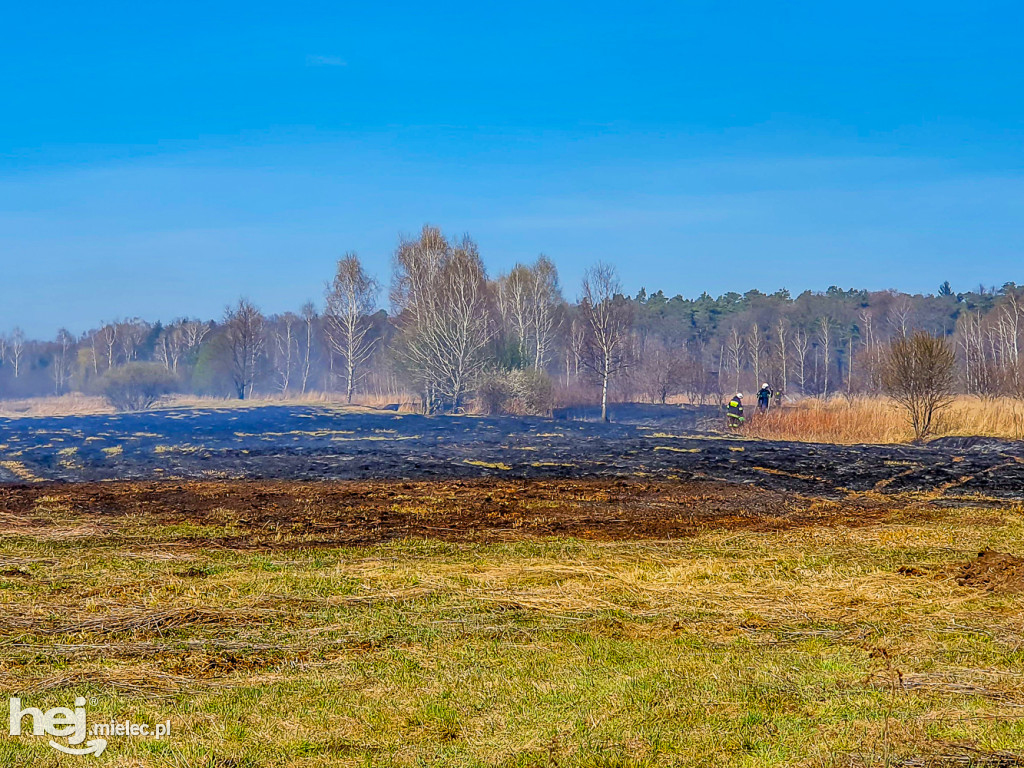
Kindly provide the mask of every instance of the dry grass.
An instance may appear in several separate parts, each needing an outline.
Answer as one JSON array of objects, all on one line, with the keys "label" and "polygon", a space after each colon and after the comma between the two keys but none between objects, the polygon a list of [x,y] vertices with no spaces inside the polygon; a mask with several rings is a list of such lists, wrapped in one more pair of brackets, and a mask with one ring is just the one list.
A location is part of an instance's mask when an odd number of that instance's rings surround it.
[{"label": "dry grass", "polygon": [[350,405],[343,393],[314,391],[303,394],[262,394],[243,401],[236,398],[187,395],[176,395],[166,399],[161,403],[160,408],[235,408],[258,407],[265,405],[326,405],[330,406],[374,409],[398,403],[400,412],[411,412],[419,409],[415,397],[409,394],[371,395],[356,395]]},{"label": "dry grass", "polygon": [[[851,399],[836,398],[826,401],[810,398],[776,409],[765,415],[754,414],[744,430],[747,435],[765,439],[853,444],[864,443],[880,444],[909,442],[914,436],[904,411],[892,400],[882,397],[860,397]],[[947,409],[939,414],[934,436],[986,436],[1013,439],[1024,439],[1024,403],[1010,398],[982,398],[961,396]]]},{"label": "dry grass", "polygon": [[[328,406],[377,409],[387,405],[399,404],[399,412],[416,412],[420,409],[415,397],[408,394],[378,395],[357,395],[350,406],[342,393],[329,392],[310,392],[303,395],[262,395],[242,401],[237,398],[189,395],[173,395],[163,399],[155,409],[180,408],[229,409],[258,407],[267,405]],[[103,397],[74,393],[60,396],[0,400],[0,418],[77,416],[114,414],[114,410]]]},{"label": "dry grass", "polygon": [[46,417],[76,415],[109,414],[115,411],[104,398],[74,393],[58,397],[47,397],[0,400],[0,417],[6,418],[29,417]]},{"label": "dry grass", "polygon": [[[1024,752],[1023,595],[963,586],[955,578],[959,565],[986,547],[1020,554],[1024,523],[1019,507],[936,508],[923,515],[917,500],[905,499],[890,514],[855,525],[814,525],[775,531],[711,528],[687,538],[595,541],[549,535],[480,544],[405,537],[366,547],[230,550],[201,542],[168,558],[183,529],[181,519],[165,519],[158,503],[115,515],[120,534],[83,544],[28,534],[0,538],[0,563],[19,566],[18,575],[0,578],[8,635],[1,638],[0,688],[31,706],[63,706],[78,694],[88,697],[90,723],[129,718],[137,722],[173,721],[167,741],[114,737],[101,763],[136,768],[320,768],[368,765],[627,767],[891,766],[1016,765]],[[79,765],[56,757],[44,738],[0,739],[0,766]],[[102,509],[68,511],[70,523],[93,527],[112,513],[105,503]],[[144,537],[152,550],[137,552]]]}]

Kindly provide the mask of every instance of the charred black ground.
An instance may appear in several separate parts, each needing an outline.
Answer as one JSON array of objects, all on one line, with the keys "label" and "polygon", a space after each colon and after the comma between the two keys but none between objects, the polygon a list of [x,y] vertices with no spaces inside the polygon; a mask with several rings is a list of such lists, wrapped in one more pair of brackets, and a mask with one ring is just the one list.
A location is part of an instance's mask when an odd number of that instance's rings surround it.
[{"label": "charred black ground", "polygon": [[768,489],[833,496],[866,491],[886,492],[927,491],[949,496],[980,495],[1010,498],[1024,497],[1024,443],[976,438],[946,438],[921,446],[855,446],[747,440],[698,430],[700,413],[678,407],[621,409],[612,424],[570,418],[586,414],[563,413],[559,419],[520,418],[432,417],[384,412],[347,412],[327,407],[266,406],[234,409],[172,409],[139,414],[0,420],[0,482],[135,480],[416,480],[500,477],[504,479],[641,478],[688,481],[706,479],[752,484]]}]

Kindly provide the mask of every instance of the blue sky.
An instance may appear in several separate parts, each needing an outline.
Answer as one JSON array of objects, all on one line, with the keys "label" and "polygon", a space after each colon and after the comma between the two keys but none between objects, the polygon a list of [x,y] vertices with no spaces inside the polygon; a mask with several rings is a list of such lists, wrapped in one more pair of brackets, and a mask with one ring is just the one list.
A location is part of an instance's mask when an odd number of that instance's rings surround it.
[{"label": "blue sky", "polygon": [[227,302],[245,293],[269,312],[297,309],[306,299],[319,300],[336,258],[352,249],[384,280],[397,239],[429,222],[476,238],[492,274],[544,251],[559,265],[566,294],[573,298],[582,269],[599,258],[617,264],[627,290],[664,288],[667,294],[850,286],[932,292],[946,278],[958,289],[1024,278],[1024,54],[1019,39],[1024,13],[1019,3],[596,2],[585,3],[116,3],[18,4],[6,9],[0,43],[0,331],[16,326],[47,337],[61,324],[78,333],[114,317],[218,316]]}]

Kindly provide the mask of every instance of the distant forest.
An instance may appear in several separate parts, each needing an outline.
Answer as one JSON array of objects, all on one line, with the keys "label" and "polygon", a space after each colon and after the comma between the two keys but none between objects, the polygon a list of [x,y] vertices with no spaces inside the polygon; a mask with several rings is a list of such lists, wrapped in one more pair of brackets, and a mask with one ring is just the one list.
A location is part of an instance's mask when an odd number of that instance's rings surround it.
[{"label": "distant forest", "polygon": [[634,297],[623,294],[615,268],[600,263],[588,270],[581,286],[561,287],[555,263],[545,257],[490,278],[471,238],[451,238],[428,226],[416,238],[403,240],[395,251],[390,285],[385,286],[366,272],[355,254],[346,254],[335,266],[321,302],[270,316],[244,298],[230,304],[220,318],[179,318],[164,322],[135,318],[109,319],[78,337],[63,329],[52,339],[29,339],[17,327],[0,336],[0,398],[103,392],[104,382],[129,368],[160,375],[167,391],[248,398],[254,395],[335,392],[352,401],[417,399],[426,411],[542,412],[557,403],[638,400],[661,402],[680,394],[695,402],[717,402],[723,394],[753,390],[763,381],[788,395],[828,397],[840,393],[876,393],[880,388],[876,372],[887,344],[918,329],[947,338],[957,351],[960,389],[967,394],[1024,396],[1021,338],[1024,327],[1024,289],[1013,284],[958,292],[944,282],[932,296],[830,287],[823,292],[756,291],[690,298],[642,290]]}]

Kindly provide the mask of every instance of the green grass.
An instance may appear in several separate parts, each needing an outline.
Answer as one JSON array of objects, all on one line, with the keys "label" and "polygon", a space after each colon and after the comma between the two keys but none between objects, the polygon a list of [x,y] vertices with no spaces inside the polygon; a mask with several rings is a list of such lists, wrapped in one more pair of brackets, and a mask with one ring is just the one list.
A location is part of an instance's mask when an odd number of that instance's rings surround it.
[{"label": "green grass", "polygon": [[[95,765],[192,767],[383,765],[538,766],[782,766],[897,765],[906,757],[944,752],[966,743],[982,751],[1019,750],[1024,742],[1024,598],[960,588],[944,569],[986,546],[1021,554],[1024,520],[1018,512],[983,509],[937,513],[933,520],[898,519],[859,528],[808,528],[769,533],[713,531],[680,542],[597,542],[563,539],[476,544],[405,540],[368,548],[231,551],[191,546],[188,539],[232,532],[231,524],[159,526],[142,518],[107,520],[102,532],[65,539],[28,533],[0,541],[3,611],[0,679],[6,692],[45,709],[88,695],[90,720],[172,721],[172,738],[162,742],[113,736],[102,758],[69,758],[52,751],[42,738],[0,736],[0,764],[15,766]],[[89,621],[117,619],[123,630],[109,633]],[[61,517],[59,523],[73,528],[97,521]],[[162,612],[166,623],[146,626],[145,617]],[[905,576],[896,570],[909,564],[925,575]]]}]

